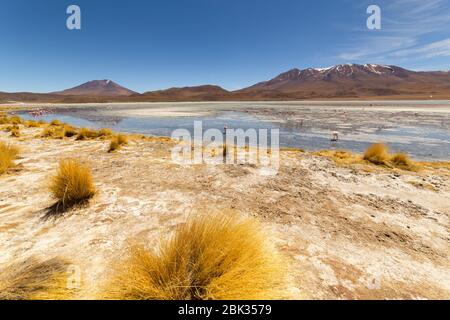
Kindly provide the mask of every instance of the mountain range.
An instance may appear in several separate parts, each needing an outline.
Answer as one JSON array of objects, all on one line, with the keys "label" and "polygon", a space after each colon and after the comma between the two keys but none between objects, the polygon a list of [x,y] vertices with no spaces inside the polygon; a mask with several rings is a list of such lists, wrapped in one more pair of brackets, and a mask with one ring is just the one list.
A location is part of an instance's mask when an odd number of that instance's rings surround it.
[{"label": "mountain range", "polygon": [[76,87],[61,91],[46,94],[30,93],[8,93],[0,92],[0,102],[52,102],[56,103],[85,102],[140,102],[171,101],[240,101],[277,100],[340,99],[450,99],[450,71],[412,71],[400,67],[374,64],[345,64],[324,68],[292,69],[279,75],[272,79],[258,83],[249,87],[234,91],[228,91],[218,86],[210,85],[187,87],[145,92],[141,94],[121,86],[110,80],[93,80]]}]

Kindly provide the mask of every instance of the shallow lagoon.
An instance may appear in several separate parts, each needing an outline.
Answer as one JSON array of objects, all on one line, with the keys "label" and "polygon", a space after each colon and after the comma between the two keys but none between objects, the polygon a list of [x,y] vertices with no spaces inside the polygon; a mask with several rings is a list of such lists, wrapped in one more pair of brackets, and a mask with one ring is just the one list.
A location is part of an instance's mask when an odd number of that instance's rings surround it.
[{"label": "shallow lagoon", "polygon": [[[450,102],[415,102],[285,102],[185,103],[114,104],[94,105],[48,106],[54,113],[36,119],[50,120],[57,119],[79,127],[99,128],[107,127],[117,131],[169,137],[175,129],[184,128],[192,132],[194,121],[203,121],[203,129],[214,128],[222,130],[225,124],[231,128],[280,129],[280,146],[297,147],[309,150],[334,149],[345,149],[360,153],[370,144],[376,142],[385,142],[395,151],[406,152],[418,160],[450,160]],[[339,131],[340,141],[331,142],[332,131]],[[24,111],[19,114],[26,119],[35,119],[28,112]]]}]

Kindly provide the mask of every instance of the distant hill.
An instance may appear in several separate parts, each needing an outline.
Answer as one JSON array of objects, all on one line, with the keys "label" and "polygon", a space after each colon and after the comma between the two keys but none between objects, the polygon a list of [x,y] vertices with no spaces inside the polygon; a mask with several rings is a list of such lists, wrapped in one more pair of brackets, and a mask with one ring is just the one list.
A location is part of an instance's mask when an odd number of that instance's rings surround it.
[{"label": "distant hill", "polygon": [[366,99],[403,99],[407,100],[416,99],[450,99],[450,72],[444,71],[416,72],[396,66],[392,66],[373,64],[346,64],[323,68],[293,69],[280,74],[272,79],[258,83],[246,88],[230,92],[218,86],[210,85],[176,88],[147,92],[140,94],[121,86],[110,80],[94,80],[73,88],[48,94],[28,93],[0,93],[0,102],[42,102],[65,103],[100,102],[146,102],[169,101],[242,101],[275,100]]},{"label": "distant hill", "polygon": [[53,94],[64,95],[87,96],[128,96],[133,95],[138,93],[121,86],[114,82],[110,80],[93,80],[75,87],[62,91],[58,92],[54,92]]},{"label": "distant hill", "polygon": [[143,93],[142,97],[144,100],[159,101],[210,101],[226,99],[226,97],[230,95],[230,92],[218,86],[208,85],[199,86],[178,88],[172,88],[164,90],[155,91]]}]

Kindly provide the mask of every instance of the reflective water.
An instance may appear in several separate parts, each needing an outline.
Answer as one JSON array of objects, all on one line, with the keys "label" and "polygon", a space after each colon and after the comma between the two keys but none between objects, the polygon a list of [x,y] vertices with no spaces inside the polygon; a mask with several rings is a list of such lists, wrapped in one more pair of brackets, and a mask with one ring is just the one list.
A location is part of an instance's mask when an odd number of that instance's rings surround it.
[{"label": "reflective water", "polygon": [[[55,113],[37,118],[49,121],[56,119],[79,127],[100,128],[107,127],[117,131],[169,137],[175,129],[182,128],[193,131],[194,121],[202,121],[204,130],[216,128],[222,131],[223,127],[249,129],[280,129],[280,146],[297,147],[309,150],[334,149],[345,149],[360,153],[370,144],[376,142],[386,142],[393,151],[405,152],[419,160],[450,160],[450,113],[425,111],[418,109],[393,111],[386,109],[367,110],[366,108],[342,109],[337,106],[322,108],[294,104],[284,107],[273,104],[255,103],[243,107],[239,103],[235,105],[225,104],[221,107],[214,103],[214,112],[199,115],[193,111],[193,116],[185,116],[196,105],[187,106],[181,116],[176,116],[140,115],[135,114],[124,108],[118,107],[106,109],[101,107],[87,108],[83,107],[59,108],[55,109]],[[331,142],[331,135],[333,131],[339,132],[339,142]],[[28,119],[35,118],[24,111],[21,116]],[[155,106],[142,106],[138,109],[142,111]]]}]

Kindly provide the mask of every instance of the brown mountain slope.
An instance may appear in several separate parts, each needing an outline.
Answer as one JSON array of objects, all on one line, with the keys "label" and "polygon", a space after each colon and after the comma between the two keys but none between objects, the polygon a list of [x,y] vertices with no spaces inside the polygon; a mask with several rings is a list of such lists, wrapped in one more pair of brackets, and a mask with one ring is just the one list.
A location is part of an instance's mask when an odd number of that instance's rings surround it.
[{"label": "brown mountain slope", "polygon": [[60,92],[56,92],[53,94],[64,95],[89,96],[129,96],[137,93],[124,87],[123,87],[114,82],[110,80],[93,80],[73,88],[69,89]]},{"label": "brown mountain slope", "polygon": [[218,86],[208,85],[199,86],[178,88],[171,88],[166,90],[162,90],[149,92],[144,93],[141,98],[148,101],[203,101],[226,100],[230,96],[230,92]]},{"label": "brown mountain slope", "polygon": [[178,88],[147,92],[140,94],[125,88],[109,80],[97,80],[89,82],[74,88],[49,94],[23,93],[0,93],[0,102],[42,102],[65,103],[100,102],[142,102],[175,101],[244,101],[267,100],[350,99],[406,99],[450,99],[450,72],[437,71],[427,72],[418,72],[407,70],[401,67],[370,64],[361,65],[355,64],[347,64],[324,68],[292,69],[270,80],[259,83],[247,88],[231,92],[218,86],[208,85]]},{"label": "brown mountain slope", "polygon": [[371,97],[419,95],[425,96],[442,95],[450,95],[450,72],[416,72],[393,66],[386,66],[371,64],[362,65],[348,64],[328,68],[316,69],[310,68],[302,70],[296,69],[283,73],[272,79],[238,91],[239,94],[258,96],[289,97],[296,98],[307,97],[312,98]]}]

